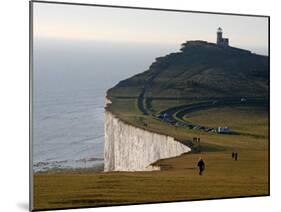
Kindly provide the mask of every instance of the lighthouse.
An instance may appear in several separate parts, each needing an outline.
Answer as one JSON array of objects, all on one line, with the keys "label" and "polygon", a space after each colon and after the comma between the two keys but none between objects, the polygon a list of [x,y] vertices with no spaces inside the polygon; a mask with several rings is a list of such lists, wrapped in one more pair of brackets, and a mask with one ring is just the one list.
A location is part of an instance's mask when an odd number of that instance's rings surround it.
[{"label": "lighthouse", "polygon": [[223,47],[228,47],[229,45],[229,39],[227,38],[223,38],[223,31],[221,27],[220,26],[217,30],[217,45]]}]

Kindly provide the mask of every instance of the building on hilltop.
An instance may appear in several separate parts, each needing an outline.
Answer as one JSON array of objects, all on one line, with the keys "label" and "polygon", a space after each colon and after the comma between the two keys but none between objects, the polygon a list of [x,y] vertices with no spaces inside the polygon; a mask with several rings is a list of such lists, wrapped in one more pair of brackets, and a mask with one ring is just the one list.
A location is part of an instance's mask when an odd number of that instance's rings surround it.
[{"label": "building on hilltop", "polygon": [[219,27],[217,31],[217,44],[218,46],[227,47],[229,46],[229,39],[227,38],[223,38],[223,33],[222,28]]}]

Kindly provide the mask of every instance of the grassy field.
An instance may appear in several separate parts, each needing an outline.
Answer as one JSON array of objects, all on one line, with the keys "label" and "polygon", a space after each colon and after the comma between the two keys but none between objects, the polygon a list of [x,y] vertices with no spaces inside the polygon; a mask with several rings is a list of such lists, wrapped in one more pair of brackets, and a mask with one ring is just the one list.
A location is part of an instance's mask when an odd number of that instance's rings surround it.
[{"label": "grassy field", "polygon": [[[157,132],[170,134],[178,138],[189,139],[195,136],[201,138],[201,152],[192,152],[173,158],[160,160],[155,163],[161,167],[163,171],[147,172],[113,172],[109,173],[95,172],[90,170],[41,173],[34,174],[34,208],[38,210],[49,208],[70,208],[94,206],[171,201],[207,199],[212,198],[265,195],[269,195],[268,180],[268,120],[266,108],[254,107],[227,107],[219,109],[215,108],[189,114],[185,118],[201,124],[211,125],[227,125],[241,134],[221,135],[214,133],[208,133],[197,130],[192,130],[181,127],[170,126],[163,122],[154,119],[150,116],[144,116],[139,113],[133,100],[126,100],[130,102],[123,102],[115,103],[125,110],[120,115],[128,122],[133,121],[143,127],[152,129]],[[199,157],[203,157],[206,163],[206,169],[203,176],[199,176],[196,165]],[[238,160],[234,161],[231,157],[232,151],[238,151]],[[162,109],[164,104],[155,102],[153,108]],[[170,101],[169,106],[174,105]],[[141,125],[145,122],[146,126]]]},{"label": "grassy field", "polygon": [[[232,106],[227,106],[229,107],[224,107],[208,109],[203,111],[204,112],[200,111],[189,113],[184,117],[185,120],[201,125],[205,126],[214,127],[223,126],[221,127],[228,126],[232,130],[238,133],[243,134],[249,134],[255,136],[263,136],[267,134],[267,127],[265,127],[267,124],[267,110],[262,107]],[[256,120],[254,127],[252,120]],[[232,117],[235,115],[235,118]]]},{"label": "grassy field", "polygon": [[239,160],[235,161],[231,160],[230,153],[225,152],[215,153],[208,153],[203,156],[206,162],[206,170],[203,176],[199,176],[195,165],[199,155],[197,154],[187,154],[177,158],[159,161],[159,165],[165,166],[169,170],[160,172],[116,173],[99,173],[85,172],[77,173],[73,172],[55,173],[47,173],[35,174],[34,182],[35,187],[34,200],[36,209],[53,208],[76,207],[108,205],[135,203],[187,200],[226,197],[248,196],[255,195],[268,195],[267,162],[267,155],[265,151],[256,151],[248,152],[241,151],[239,154]]}]

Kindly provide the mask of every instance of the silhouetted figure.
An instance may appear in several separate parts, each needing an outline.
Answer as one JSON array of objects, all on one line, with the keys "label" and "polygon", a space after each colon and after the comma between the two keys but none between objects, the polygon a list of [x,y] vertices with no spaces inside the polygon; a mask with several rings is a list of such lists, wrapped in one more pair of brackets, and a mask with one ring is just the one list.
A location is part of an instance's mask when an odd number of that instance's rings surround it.
[{"label": "silhouetted figure", "polygon": [[235,157],[235,152],[232,152],[232,159],[236,158]]},{"label": "silhouetted figure", "polygon": [[200,158],[197,164],[197,165],[199,168],[199,175],[202,175],[204,170],[205,170],[205,164],[202,158]]},{"label": "silhouetted figure", "polygon": [[235,155],[235,159],[237,162],[238,157],[238,153],[236,151]]}]

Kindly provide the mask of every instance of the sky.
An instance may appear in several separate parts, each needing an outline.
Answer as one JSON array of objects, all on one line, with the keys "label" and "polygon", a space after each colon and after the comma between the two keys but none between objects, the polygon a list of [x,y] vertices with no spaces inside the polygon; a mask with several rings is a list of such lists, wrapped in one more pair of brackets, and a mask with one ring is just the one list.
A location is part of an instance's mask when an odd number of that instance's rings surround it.
[{"label": "sky", "polygon": [[171,44],[179,44],[189,40],[205,40],[211,42],[216,42],[216,31],[218,27],[222,28],[224,37],[229,38],[231,46],[249,49],[257,53],[267,54],[268,48],[268,19],[263,17],[210,14],[179,12],[148,10],[101,7],[43,3],[34,2],[34,38],[49,38],[71,40],[85,40],[119,42],[150,43]]}]

